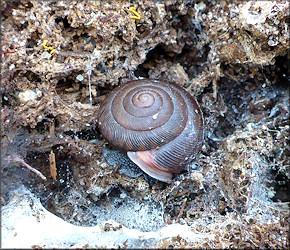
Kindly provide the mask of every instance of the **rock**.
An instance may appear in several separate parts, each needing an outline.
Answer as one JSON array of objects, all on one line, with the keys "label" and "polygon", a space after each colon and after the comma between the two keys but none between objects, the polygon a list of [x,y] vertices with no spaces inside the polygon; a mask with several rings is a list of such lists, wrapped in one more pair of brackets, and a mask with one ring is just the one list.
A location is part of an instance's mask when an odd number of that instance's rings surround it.
[{"label": "rock", "polygon": [[23,186],[13,192],[10,202],[2,208],[2,248],[14,248],[19,249],[36,247],[47,248],[74,248],[78,246],[102,248],[103,247],[117,248],[126,246],[130,248],[145,247],[150,247],[164,239],[180,236],[192,241],[204,237],[201,235],[197,235],[191,231],[191,228],[185,225],[177,224],[172,224],[164,227],[157,231],[144,232],[134,229],[130,229],[112,220],[105,221],[97,226],[89,227],[76,226],[71,224],[52,214],[43,207],[38,198],[33,195],[29,190]]}]

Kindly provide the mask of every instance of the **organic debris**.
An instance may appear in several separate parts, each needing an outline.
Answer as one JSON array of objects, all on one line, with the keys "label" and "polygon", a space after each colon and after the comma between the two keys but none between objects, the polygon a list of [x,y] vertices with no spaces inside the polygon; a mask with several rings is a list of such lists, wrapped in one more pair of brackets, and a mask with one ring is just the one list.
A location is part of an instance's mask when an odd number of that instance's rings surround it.
[{"label": "organic debris", "polygon": [[[289,3],[285,1],[201,1],[179,0],[161,1],[141,0],[137,3],[128,1],[78,1],[2,1],[1,84],[2,99],[1,116],[1,158],[3,167],[1,181],[1,202],[6,213],[2,217],[6,229],[22,226],[13,220],[14,211],[18,211],[20,219],[33,218],[33,231],[54,236],[37,241],[32,234],[27,235],[25,246],[37,248],[101,247],[214,248],[289,248],[289,149],[289,76],[288,71],[289,49]],[[114,87],[129,80],[143,77],[176,82],[198,99],[205,118],[205,143],[195,162],[169,184],[156,181],[144,174],[121,153],[110,149],[98,130],[96,120],[99,104]],[[41,215],[36,223],[30,210],[23,212],[22,207],[16,202],[20,194],[15,190],[26,190],[26,204],[42,202],[35,207],[36,214],[42,214],[44,208],[58,216],[57,220],[67,228],[74,228],[70,239],[60,237],[41,225]],[[8,229],[5,233],[3,242],[6,247],[19,248],[25,238]],[[100,244],[83,234],[83,230],[97,234]],[[45,210],[45,218],[51,218],[49,213]],[[94,225],[98,232],[90,231]],[[26,226],[25,230],[30,233],[30,228]]]}]

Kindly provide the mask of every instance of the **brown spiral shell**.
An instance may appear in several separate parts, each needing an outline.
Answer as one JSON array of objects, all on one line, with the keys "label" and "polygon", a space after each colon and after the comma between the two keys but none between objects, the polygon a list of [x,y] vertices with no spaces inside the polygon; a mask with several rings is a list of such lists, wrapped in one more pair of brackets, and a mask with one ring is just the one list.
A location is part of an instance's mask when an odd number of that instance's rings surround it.
[{"label": "brown spiral shell", "polygon": [[204,134],[203,129],[203,116],[198,104],[194,98],[182,88],[177,85],[158,80],[146,79],[130,81],[117,87],[110,93],[106,96],[105,100],[101,103],[98,115],[98,123],[101,132],[110,144],[122,151],[127,152],[129,158],[139,166],[144,171],[155,178],[166,182],[170,182],[173,173],[180,173],[184,168],[195,156],[202,146]]}]

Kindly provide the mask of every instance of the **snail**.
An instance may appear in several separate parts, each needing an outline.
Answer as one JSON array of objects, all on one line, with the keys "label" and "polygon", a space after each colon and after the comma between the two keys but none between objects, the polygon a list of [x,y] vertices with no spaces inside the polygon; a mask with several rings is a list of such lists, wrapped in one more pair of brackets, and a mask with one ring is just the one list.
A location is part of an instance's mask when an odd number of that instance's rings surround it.
[{"label": "snail", "polygon": [[150,79],[131,80],[130,81],[115,88],[106,97],[101,104],[98,113],[98,125],[101,133],[110,144],[120,151],[127,152],[128,157],[146,173],[154,178],[164,182],[170,183],[172,179],[173,173],[179,173],[193,160],[200,149],[204,141],[203,116],[201,110],[197,102],[191,95],[178,85],[158,80]]}]

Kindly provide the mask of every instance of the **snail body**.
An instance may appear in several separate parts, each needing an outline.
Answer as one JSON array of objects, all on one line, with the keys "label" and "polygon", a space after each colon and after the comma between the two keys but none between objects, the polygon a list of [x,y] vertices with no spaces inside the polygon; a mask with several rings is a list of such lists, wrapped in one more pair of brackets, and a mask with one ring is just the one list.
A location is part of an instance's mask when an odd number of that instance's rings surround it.
[{"label": "snail body", "polygon": [[156,179],[166,182],[170,182],[172,178],[172,173],[180,173],[193,159],[200,149],[204,140],[203,123],[203,116],[198,104],[194,98],[182,88],[177,85],[157,80],[144,79],[138,80],[130,81],[117,87],[110,93],[109,93],[101,104],[98,114],[98,124],[101,132],[108,142],[116,148],[127,153],[128,157],[145,172]]}]

